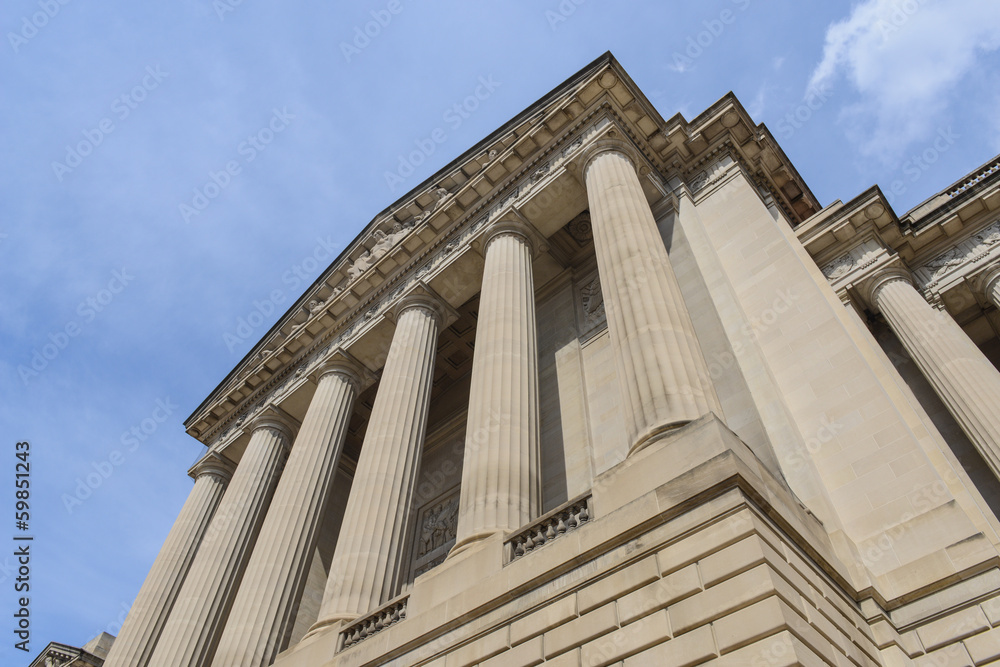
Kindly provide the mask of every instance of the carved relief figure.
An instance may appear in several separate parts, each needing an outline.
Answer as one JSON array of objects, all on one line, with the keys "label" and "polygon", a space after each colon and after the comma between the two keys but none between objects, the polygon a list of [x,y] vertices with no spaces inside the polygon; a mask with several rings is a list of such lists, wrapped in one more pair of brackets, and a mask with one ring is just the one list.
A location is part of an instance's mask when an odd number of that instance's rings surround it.
[{"label": "carved relief figure", "polygon": [[605,313],[604,302],[600,284],[599,278],[595,277],[591,282],[581,289],[581,293],[585,324],[587,326],[592,325],[604,319]]},{"label": "carved relief figure", "polygon": [[456,497],[439,504],[425,513],[421,528],[419,549],[417,555],[420,557],[446,544],[455,538],[457,527],[458,498]]}]

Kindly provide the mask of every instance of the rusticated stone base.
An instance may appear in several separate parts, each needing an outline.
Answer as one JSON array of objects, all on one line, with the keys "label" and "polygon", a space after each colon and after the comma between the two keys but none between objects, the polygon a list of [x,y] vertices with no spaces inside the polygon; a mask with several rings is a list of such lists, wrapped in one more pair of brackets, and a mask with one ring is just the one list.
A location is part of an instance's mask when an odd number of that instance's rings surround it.
[{"label": "rusticated stone base", "polygon": [[503,535],[488,539],[417,578],[405,604],[405,617],[345,649],[339,625],[314,634],[278,657],[277,667],[417,666],[438,667],[598,666],[667,667],[686,665],[766,666],[805,665],[981,665],[1000,656],[1000,603],[1000,576],[993,561],[902,600],[883,600],[876,589],[854,590],[849,583],[851,568],[838,560],[824,527],[754,457],[747,447],[711,414],[677,431],[600,476],[592,489],[593,517],[529,553],[506,563]]}]

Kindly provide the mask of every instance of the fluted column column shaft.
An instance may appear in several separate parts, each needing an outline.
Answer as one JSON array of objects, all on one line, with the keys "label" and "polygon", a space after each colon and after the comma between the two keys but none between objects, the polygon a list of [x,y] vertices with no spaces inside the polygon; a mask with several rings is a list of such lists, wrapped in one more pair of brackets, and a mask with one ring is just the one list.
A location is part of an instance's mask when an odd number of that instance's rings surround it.
[{"label": "fluted column column shaft", "polygon": [[953,416],[995,474],[1000,479],[1000,373],[951,317],[933,308],[904,276],[890,276],[876,285],[872,291],[872,300]]},{"label": "fluted column column shaft", "polygon": [[540,502],[539,400],[538,393],[538,353],[531,243],[525,235],[515,230],[503,230],[486,239],[485,262],[476,335],[466,435],[456,550],[468,543],[498,531],[518,529],[539,514]]},{"label": "fluted column column shaft", "polygon": [[435,356],[441,316],[433,307],[422,301],[400,310],[367,430],[334,554],[319,616],[313,631],[341,620],[351,620],[372,610],[397,592],[405,538],[424,440],[432,386]]},{"label": "fluted column column shaft", "polygon": [[353,406],[360,384],[359,373],[343,366],[333,366],[321,377],[280,479],[213,661],[213,667],[267,667],[284,647],[292,627],[328,498],[347,432]]},{"label": "fluted column column shaft", "polygon": [[235,586],[240,579],[273,492],[291,435],[288,429],[274,422],[265,422],[255,428],[231,482],[207,531],[155,650],[151,663],[154,667],[202,667],[210,662],[235,594]]},{"label": "fluted column column shaft", "polygon": [[622,391],[624,420],[629,441],[634,451],[664,432],[698,418],[709,412],[722,413],[706,364],[662,239],[632,163],[623,152],[607,148],[592,157],[586,169],[586,183],[601,285],[607,312],[610,338]]},{"label": "fluted column column shaft", "polygon": [[996,308],[1000,309],[1000,268],[994,269],[994,275],[988,279],[986,286],[986,294],[988,298]]},{"label": "fluted column column shaft", "polygon": [[221,466],[212,465],[204,468],[198,473],[193,487],[151,568],[104,663],[108,667],[146,667],[176,599],[205,532],[222,497],[230,477],[230,472]]}]

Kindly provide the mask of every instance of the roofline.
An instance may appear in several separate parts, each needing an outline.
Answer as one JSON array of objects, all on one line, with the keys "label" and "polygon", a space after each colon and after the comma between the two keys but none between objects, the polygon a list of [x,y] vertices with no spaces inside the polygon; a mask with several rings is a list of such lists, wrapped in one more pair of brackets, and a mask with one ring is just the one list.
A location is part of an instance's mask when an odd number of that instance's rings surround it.
[{"label": "roofline", "polygon": [[217,393],[255,353],[258,347],[286,322],[286,318],[301,307],[308,295],[323,282],[330,269],[341,262],[353,248],[354,242],[365,235],[389,212],[426,190],[428,186],[441,179],[476,154],[531,116],[538,108],[544,106],[570,89],[602,67],[612,63],[635,86],[609,50],[604,53],[527,107],[487,136],[410,190],[377,214],[373,218],[320,274],[312,284],[304,290],[301,296],[279,317],[274,324],[233,367],[183,422],[185,429],[189,428],[194,418],[210,403]]}]

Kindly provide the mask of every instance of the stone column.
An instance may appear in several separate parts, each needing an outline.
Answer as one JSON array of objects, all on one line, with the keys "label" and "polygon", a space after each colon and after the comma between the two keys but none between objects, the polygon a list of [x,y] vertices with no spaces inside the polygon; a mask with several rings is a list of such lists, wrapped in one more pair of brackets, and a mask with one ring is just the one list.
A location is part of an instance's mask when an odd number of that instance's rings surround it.
[{"label": "stone column", "polygon": [[990,302],[997,308],[1000,309],[1000,265],[988,271],[983,282],[985,293]]},{"label": "stone column", "polygon": [[146,667],[176,599],[205,532],[229,482],[234,466],[217,455],[209,455],[192,469],[195,483],[149,572],[104,663],[108,667]]},{"label": "stone column", "polygon": [[309,563],[314,551],[325,508],[342,451],[355,399],[360,391],[364,368],[344,353],[339,352],[318,371],[318,385],[292,449],[269,508],[212,663],[213,667],[266,667],[285,646],[305,583]]},{"label": "stone column", "polygon": [[441,303],[424,287],[402,298],[395,309],[396,326],[376,396],[334,554],[320,612],[311,632],[341,621],[350,621],[376,608],[397,593],[413,496],[426,429],[438,335],[443,323]]},{"label": "stone column", "polygon": [[451,553],[456,553],[470,543],[497,532],[514,530],[528,523],[540,513],[540,478],[538,367],[537,333],[532,264],[533,245],[525,226],[509,223],[490,228],[482,240],[485,262],[473,362],[456,544]]},{"label": "stone column", "polygon": [[865,286],[869,302],[879,310],[943,402],[996,476],[1000,479],[1000,373],[950,316],[933,308],[914,287],[908,273],[897,269],[891,269],[876,276]]},{"label": "stone column", "polygon": [[210,662],[235,594],[235,586],[240,580],[272,495],[294,431],[290,421],[275,411],[264,415],[253,423],[252,435],[231,482],[207,531],[151,659],[152,667],[203,667]]},{"label": "stone column", "polygon": [[665,247],[625,144],[616,140],[604,140],[589,150],[584,168],[599,274],[606,307],[611,345],[614,352],[623,402],[623,417],[632,453],[666,433],[708,413],[723,414]]}]

